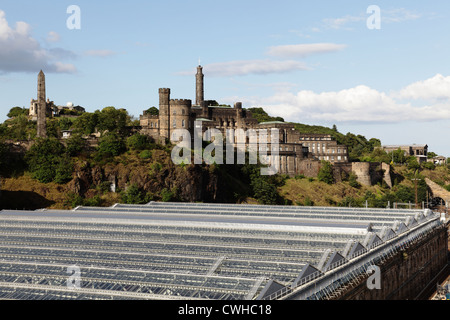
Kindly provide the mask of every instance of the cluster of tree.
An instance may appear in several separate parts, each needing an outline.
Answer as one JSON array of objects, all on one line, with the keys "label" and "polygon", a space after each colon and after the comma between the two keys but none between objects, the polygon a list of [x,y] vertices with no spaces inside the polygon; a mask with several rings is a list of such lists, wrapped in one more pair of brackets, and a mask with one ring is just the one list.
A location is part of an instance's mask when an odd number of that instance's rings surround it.
[{"label": "cluster of tree", "polygon": [[[402,205],[408,204],[415,205],[416,195],[415,187],[411,187],[403,184],[395,186],[392,190],[389,190],[382,194],[376,194],[371,191],[367,191],[364,196],[357,198],[349,196],[344,198],[337,206],[350,207],[365,207],[365,206],[377,208],[385,208],[389,206],[392,208],[395,203]],[[427,201],[427,185],[423,179],[418,181],[417,188],[417,202],[420,207],[422,203]]]},{"label": "cluster of tree", "polygon": [[281,117],[275,117],[269,116],[265,110],[263,108],[255,107],[256,108],[251,108],[245,109],[250,111],[254,119],[255,118],[259,123],[263,122],[267,122],[276,121],[284,122],[284,119]]},{"label": "cluster of tree", "polygon": [[[434,170],[436,166],[431,162],[426,162],[418,163],[416,156],[410,156],[406,155],[404,151],[400,149],[388,153],[380,148],[376,148],[371,152],[361,157],[360,160],[366,162],[383,162],[389,164],[395,164],[406,165],[408,169],[412,170],[423,169],[427,169]],[[430,152],[428,158],[432,158],[437,154]]]},{"label": "cluster of tree", "polygon": [[65,146],[58,140],[54,138],[47,138],[43,139],[38,139],[36,142],[25,155],[25,159],[33,178],[43,183],[55,182],[61,184],[68,182],[72,179],[73,164],[69,154]]},{"label": "cluster of tree", "polygon": [[101,110],[97,110],[92,113],[84,113],[73,121],[71,128],[74,132],[88,135],[97,131],[101,133],[108,132],[113,132],[122,135],[126,134],[127,130],[127,127],[139,125],[139,121],[132,118],[125,109],[117,109],[114,107],[107,107]]}]

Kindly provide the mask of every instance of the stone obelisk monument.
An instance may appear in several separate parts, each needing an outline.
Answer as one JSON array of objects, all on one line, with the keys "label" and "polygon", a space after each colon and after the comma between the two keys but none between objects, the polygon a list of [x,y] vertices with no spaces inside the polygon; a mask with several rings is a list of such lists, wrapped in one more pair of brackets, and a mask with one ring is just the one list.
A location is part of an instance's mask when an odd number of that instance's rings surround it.
[{"label": "stone obelisk monument", "polygon": [[38,76],[38,80],[37,105],[37,137],[46,138],[47,134],[46,133],[46,95],[45,80],[45,76],[42,70],[41,70]]},{"label": "stone obelisk monument", "polygon": [[204,101],[204,76],[202,71],[203,67],[199,65],[197,68],[196,81],[196,105],[201,105],[202,101]]}]

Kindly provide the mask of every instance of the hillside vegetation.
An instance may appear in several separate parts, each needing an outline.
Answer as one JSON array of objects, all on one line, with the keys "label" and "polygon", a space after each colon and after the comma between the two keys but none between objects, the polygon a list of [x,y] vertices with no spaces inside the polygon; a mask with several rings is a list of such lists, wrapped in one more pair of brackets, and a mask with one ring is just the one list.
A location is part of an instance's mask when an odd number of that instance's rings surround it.
[{"label": "hillside vegetation", "polygon": [[[24,109],[13,108],[9,113],[10,119],[0,125],[0,172],[2,196],[0,200],[0,208],[24,209],[51,208],[72,208],[80,205],[93,206],[109,206],[115,203],[146,203],[150,201],[172,201],[273,204],[332,206],[363,206],[386,207],[389,202],[415,202],[415,186],[412,179],[418,177],[418,202],[426,200],[425,176],[450,190],[450,172],[448,166],[420,165],[408,158],[403,159],[400,154],[387,154],[376,147],[381,144],[378,139],[370,139],[349,133],[341,134],[334,128],[296,124],[297,131],[330,134],[340,143],[347,144],[356,161],[381,161],[389,163],[393,160],[401,165],[393,166],[394,184],[392,190],[383,184],[367,187],[361,186],[352,175],[342,182],[335,183],[330,172],[331,166],[325,165],[317,178],[307,178],[300,175],[292,178],[283,175],[263,176],[259,175],[260,165],[175,165],[171,160],[172,145],[163,146],[133,129],[137,122],[124,110],[108,107],[93,113],[86,113],[77,118],[55,118],[47,121],[49,138],[36,140],[36,124],[28,121]],[[283,119],[271,117],[261,108],[253,108],[252,113],[258,121],[283,121]],[[83,136],[95,133],[100,133],[99,146],[88,148]],[[32,140],[34,144],[27,151],[13,142]],[[61,140],[62,130],[73,129],[72,138]]]}]

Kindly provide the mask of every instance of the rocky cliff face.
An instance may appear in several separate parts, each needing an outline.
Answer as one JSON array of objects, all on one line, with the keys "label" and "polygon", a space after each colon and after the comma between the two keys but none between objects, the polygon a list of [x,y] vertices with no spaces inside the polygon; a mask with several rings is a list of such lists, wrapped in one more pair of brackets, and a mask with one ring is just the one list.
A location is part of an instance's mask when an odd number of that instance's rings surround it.
[{"label": "rocky cliff face", "polygon": [[68,192],[83,196],[87,194],[89,189],[93,189],[98,186],[110,184],[110,189],[114,191],[127,190],[131,185],[135,185],[144,192],[154,194],[158,199],[163,189],[170,190],[175,190],[177,199],[181,201],[194,202],[198,201],[207,202],[226,202],[230,201],[226,186],[221,183],[220,174],[209,167],[189,165],[183,166],[177,166],[172,163],[170,156],[161,151],[155,153],[151,160],[145,161],[135,158],[124,158],[123,161],[115,163],[109,163],[103,166],[99,165],[93,165],[83,161],[75,164],[73,178],[66,186]]}]

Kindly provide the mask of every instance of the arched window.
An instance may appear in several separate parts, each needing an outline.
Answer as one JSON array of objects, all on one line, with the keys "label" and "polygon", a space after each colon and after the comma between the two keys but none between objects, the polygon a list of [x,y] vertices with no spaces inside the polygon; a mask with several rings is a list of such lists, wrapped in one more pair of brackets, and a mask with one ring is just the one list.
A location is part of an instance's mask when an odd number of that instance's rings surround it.
[{"label": "arched window", "polygon": [[185,125],[185,120],[182,120],[182,126],[184,129]]}]

